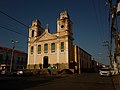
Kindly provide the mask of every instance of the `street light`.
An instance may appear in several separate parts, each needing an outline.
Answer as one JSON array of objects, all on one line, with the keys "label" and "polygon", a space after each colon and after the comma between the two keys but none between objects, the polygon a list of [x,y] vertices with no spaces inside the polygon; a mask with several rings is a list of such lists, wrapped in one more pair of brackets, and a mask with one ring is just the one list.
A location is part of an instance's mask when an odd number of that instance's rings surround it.
[{"label": "street light", "polygon": [[14,54],[15,44],[19,41],[15,41],[13,40],[11,41],[13,45],[11,58],[10,71],[11,73],[12,69],[12,63]]}]

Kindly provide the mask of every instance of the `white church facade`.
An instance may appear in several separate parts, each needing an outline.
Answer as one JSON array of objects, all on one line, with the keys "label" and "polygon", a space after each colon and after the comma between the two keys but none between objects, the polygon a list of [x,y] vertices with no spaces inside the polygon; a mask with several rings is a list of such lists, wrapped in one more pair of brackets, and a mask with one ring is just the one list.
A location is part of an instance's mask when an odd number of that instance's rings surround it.
[{"label": "white church facade", "polygon": [[[74,45],[73,44],[73,40],[74,40],[73,36],[72,27],[72,22],[68,13],[66,10],[65,10],[60,13],[59,18],[57,18],[57,23],[56,21],[57,27],[57,32],[52,34],[50,32],[48,25],[46,26],[45,30],[43,29],[40,21],[36,19],[36,20],[33,21],[29,29],[29,33],[28,48],[28,58],[27,67],[30,69],[39,69],[48,68],[49,64],[50,66],[54,66],[58,69],[74,69],[76,65],[80,67],[80,63],[75,58],[82,55],[82,57],[85,56],[79,53],[81,52],[77,53],[76,54],[76,50]],[[89,62],[91,59],[91,55],[87,53],[87,57],[89,57]],[[86,60],[82,60],[85,61],[86,63]],[[79,60],[81,60],[80,57]],[[84,62],[81,63],[84,64]]]},{"label": "white church facade", "polygon": [[72,27],[72,23],[70,19],[70,17],[67,12],[68,11],[63,11],[62,13],[61,11],[59,18],[57,20],[57,32],[53,34],[51,34],[49,28],[47,24],[45,31],[42,31],[45,29],[43,29],[39,20],[34,20],[32,23],[31,27],[29,29],[29,33],[28,50],[28,67],[32,69],[33,68],[46,68],[50,65],[54,65],[58,68],[60,69],[65,68],[70,68],[70,62],[73,62],[74,58],[73,51],[73,38]]}]

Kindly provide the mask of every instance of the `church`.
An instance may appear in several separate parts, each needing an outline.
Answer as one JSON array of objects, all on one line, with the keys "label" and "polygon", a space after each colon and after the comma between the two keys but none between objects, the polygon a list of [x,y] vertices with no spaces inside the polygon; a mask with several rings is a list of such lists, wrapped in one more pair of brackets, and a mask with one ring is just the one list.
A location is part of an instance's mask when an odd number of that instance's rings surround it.
[{"label": "church", "polygon": [[[77,63],[77,61],[75,61],[75,53],[75,49],[73,43],[74,38],[73,37],[72,26],[72,22],[68,13],[66,10],[63,10],[60,14],[58,19],[57,17],[57,23],[56,21],[57,27],[57,32],[52,34],[50,32],[48,24],[46,26],[45,30],[43,29],[40,21],[36,19],[37,20],[32,21],[32,23],[30,27],[29,26],[29,31],[28,48],[28,58],[27,67],[30,69],[39,69],[48,68],[48,66],[54,66],[58,69],[74,69],[75,65],[75,62]],[[90,55],[89,55],[90,57],[92,56]]]}]

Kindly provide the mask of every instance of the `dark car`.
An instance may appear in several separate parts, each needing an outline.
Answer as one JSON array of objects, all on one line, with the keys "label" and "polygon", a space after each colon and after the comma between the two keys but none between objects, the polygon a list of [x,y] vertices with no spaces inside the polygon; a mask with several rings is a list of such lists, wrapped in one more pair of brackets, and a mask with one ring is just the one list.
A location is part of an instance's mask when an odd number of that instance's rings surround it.
[{"label": "dark car", "polygon": [[69,69],[64,69],[60,71],[59,70],[58,74],[73,74],[73,72]]}]

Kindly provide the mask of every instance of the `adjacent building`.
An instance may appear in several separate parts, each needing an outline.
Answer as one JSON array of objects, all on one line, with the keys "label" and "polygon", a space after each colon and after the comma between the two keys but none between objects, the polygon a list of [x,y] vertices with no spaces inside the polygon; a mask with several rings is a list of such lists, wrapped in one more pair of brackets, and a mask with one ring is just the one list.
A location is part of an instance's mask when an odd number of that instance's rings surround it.
[{"label": "adjacent building", "polygon": [[92,69],[92,59],[91,61],[92,56],[87,52],[78,46],[74,45],[74,54],[75,58],[74,56],[75,61],[74,62],[76,67],[79,67],[77,68],[79,73],[82,72],[90,72]]},{"label": "adjacent building", "polygon": [[[5,69],[10,69],[11,63],[12,65],[12,69],[22,69],[26,68],[27,62],[27,53],[23,52],[24,51],[14,50],[13,53],[13,59],[12,56],[12,49],[11,48],[1,47],[0,48],[0,70]],[[12,64],[11,62],[12,59]]]}]

